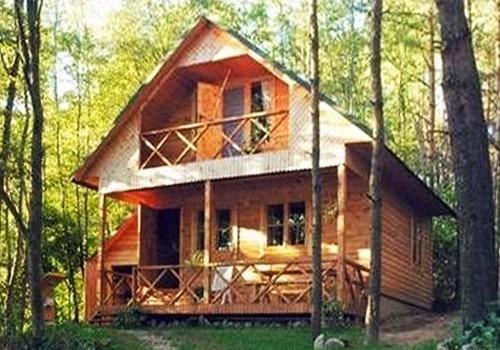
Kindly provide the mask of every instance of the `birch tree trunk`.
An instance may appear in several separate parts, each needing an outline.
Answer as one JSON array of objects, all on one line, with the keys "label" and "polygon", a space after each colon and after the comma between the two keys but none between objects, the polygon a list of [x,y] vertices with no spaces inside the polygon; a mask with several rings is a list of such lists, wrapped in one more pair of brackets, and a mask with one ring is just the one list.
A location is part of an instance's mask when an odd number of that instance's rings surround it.
[{"label": "birch tree trunk", "polygon": [[383,103],[381,72],[381,52],[382,18],[383,0],[373,0],[372,21],[371,58],[370,62],[373,99],[374,135],[369,183],[370,211],[371,222],[370,237],[370,248],[371,252],[367,318],[366,331],[366,343],[373,343],[378,342],[380,329],[380,301],[381,279],[381,257],[382,223],[381,213],[382,207],[382,177],[384,138],[384,126]]},{"label": "birch tree trunk", "polygon": [[322,233],[321,185],[319,164],[320,158],[319,93],[319,44],[317,14],[317,0],[311,0],[310,5],[310,46],[311,108],[311,116],[313,129],[312,140],[312,208],[313,212],[312,229],[312,270],[313,274],[312,299],[311,329],[313,341],[321,333],[322,299],[321,247]]},{"label": "birch tree trunk", "polygon": [[465,326],[479,320],[485,315],[487,303],[497,298],[497,281],[491,167],[488,149],[488,138],[482,103],[481,88],[473,50],[471,34],[464,11],[464,0],[436,0],[441,27],[443,71],[443,88],[448,117],[453,162],[458,203],[458,221],[461,235],[460,244],[460,260],[462,319]]}]

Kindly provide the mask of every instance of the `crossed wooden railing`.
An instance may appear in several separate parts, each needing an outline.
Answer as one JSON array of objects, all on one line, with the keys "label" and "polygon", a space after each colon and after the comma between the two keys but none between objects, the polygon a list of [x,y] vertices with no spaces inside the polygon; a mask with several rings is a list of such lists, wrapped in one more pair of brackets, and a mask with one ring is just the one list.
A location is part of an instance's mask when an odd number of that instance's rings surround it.
[{"label": "crossed wooden railing", "polygon": [[[146,150],[140,165],[141,169],[154,166],[174,165],[191,161],[215,159],[225,156],[248,155],[262,151],[263,149],[272,150],[286,148],[286,141],[279,137],[275,140],[280,127],[288,117],[287,109],[273,112],[262,112],[196,123],[174,127],[144,132],[140,134],[141,148]],[[225,131],[224,126],[231,126]],[[203,115],[199,119],[206,119]]]},{"label": "crossed wooden railing", "polygon": [[132,302],[133,290],[132,275],[130,274],[122,273],[110,270],[106,270],[104,274],[104,280],[103,287],[105,291],[103,300],[102,305],[121,305],[125,304],[130,305]]},{"label": "crossed wooden railing", "polygon": [[[223,304],[246,305],[267,304],[271,306],[275,304],[286,305],[309,304],[312,287],[312,266],[310,261],[297,260],[281,263],[249,262],[219,263],[211,264],[207,267],[187,265],[153,266],[143,266],[134,268],[131,275],[110,273],[111,278],[107,278],[108,287],[104,305],[115,305],[120,302],[124,305],[152,306],[156,305],[178,308],[188,305],[219,305]],[[346,311],[362,316],[366,307],[366,283],[370,269],[348,260],[344,264],[346,299],[345,305]],[[337,299],[338,288],[337,284],[338,260],[334,258],[322,262],[323,298],[325,302]],[[124,297],[123,290],[129,287],[130,297]],[[204,291],[208,286],[208,294]],[[116,295],[118,291],[122,291],[120,295]]]}]

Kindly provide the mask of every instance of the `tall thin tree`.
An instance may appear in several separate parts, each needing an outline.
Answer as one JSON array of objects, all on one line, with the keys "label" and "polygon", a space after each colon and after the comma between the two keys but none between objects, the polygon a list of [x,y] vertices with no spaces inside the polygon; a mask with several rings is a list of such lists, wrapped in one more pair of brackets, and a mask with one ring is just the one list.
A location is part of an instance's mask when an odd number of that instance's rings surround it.
[{"label": "tall thin tree", "polygon": [[26,0],[26,11],[22,0],[15,0],[15,10],[19,28],[21,46],[24,62],[24,79],[30,98],[33,115],[33,122],[31,152],[31,188],[28,243],[31,301],[32,327],[34,342],[33,347],[36,349],[40,347],[44,329],[43,309],[41,289],[42,262],[41,254],[43,188],[42,170],[43,158],[43,122],[44,118],[42,104],[40,80],[40,47],[41,43],[40,24],[42,2],[37,0]]},{"label": "tall thin tree", "polygon": [[436,0],[442,37],[443,88],[448,120],[458,205],[458,220],[461,237],[460,242],[460,266],[462,309],[462,319],[465,326],[480,319],[485,315],[487,303],[497,298],[497,283],[492,185],[492,178],[490,160],[488,149],[488,137],[482,102],[480,81],[475,59],[470,29],[465,15],[463,0]]},{"label": "tall thin tree", "polygon": [[319,81],[319,43],[317,13],[317,0],[311,0],[310,5],[310,83],[311,101],[312,137],[312,208],[313,212],[312,229],[312,268],[313,272],[312,299],[311,329],[313,340],[321,333],[322,299],[321,245],[322,237],[321,181],[320,176],[320,144]]},{"label": "tall thin tree", "polygon": [[368,295],[368,306],[366,330],[366,343],[378,342],[380,330],[380,301],[381,277],[382,215],[382,171],[383,165],[384,131],[383,97],[382,92],[381,65],[382,10],[383,8],[383,0],[373,0],[372,17],[371,60],[370,61],[373,101],[373,134],[371,166],[369,182],[370,214],[371,218],[370,241],[371,258],[370,263],[370,277]]}]

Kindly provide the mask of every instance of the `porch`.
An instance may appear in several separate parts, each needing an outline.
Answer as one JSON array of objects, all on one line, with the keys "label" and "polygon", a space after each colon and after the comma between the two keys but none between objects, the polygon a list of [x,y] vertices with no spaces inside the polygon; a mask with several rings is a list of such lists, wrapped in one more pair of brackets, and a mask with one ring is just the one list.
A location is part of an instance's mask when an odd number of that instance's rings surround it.
[{"label": "porch", "polygon": [[[88,320],[99,311],[110,313],[134,305],[144,312],[162,314],[189,315],[291,315],[309,314],[312,283],[310,173],[303,171],[275,175],[213,181],[113,195],[115,199],[130,200],[132,195],[141,200],[136,213],[124,222],[118,232],[109,240],[105,239],[104,229],[107,215],[105,197],[101,196],[101,245],[98,253],[86,265],[86,313]],[[322,250],[322,278],[324,302],[338,301],[346,313],[362,316],[366,305],[366,289],[369,271],[366,267],[363,229],[352,235],[353,243],[346,247],[345,242],[347,178],[348,174],[345,166],[323,170],[322,182],[325,189],[322,196],[324,204]],[[352,221],[351,227],[355,228],[356,222]]]},{"label": "porch", "polygon": [[[103,286],[103,304],[98,310],[102,312],[119,310],[129,306],[135,306],[145,313],[158,314],[193,315],[281,315],[306,314],[310,312],[310,301],[312,285],[312,263],[307,260],[294,260],[296,261],[267,263],[262,261],[251,262],[214,263],[207,266],[196,265],[145,266],[133,267],[131,273],[122,273],[110,270],[105,271],[105,282]],[[346,313],[359,316],[363,316],[366,306],[366,292],[369,269],[348,259],[341,263],[336,257],[323,261],[322,268],[323,301],[327,303],[338,299],[342,293],[341,303]]]}]

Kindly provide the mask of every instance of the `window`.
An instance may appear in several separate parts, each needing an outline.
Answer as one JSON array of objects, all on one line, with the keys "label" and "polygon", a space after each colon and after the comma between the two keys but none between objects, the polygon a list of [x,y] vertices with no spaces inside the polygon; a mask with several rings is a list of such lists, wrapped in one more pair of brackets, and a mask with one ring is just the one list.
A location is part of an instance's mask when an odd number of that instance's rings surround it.
[{"label": "window", "polygon": [[196,212],[196,218],[195,235],[196,241],[195,246],[198,251],[204,250],[204,240],[205,232],[204,227],[205,221],[204,212],[205,211],[201,210]]},{"label": "window", "polygon": [[277,205],[269,205],[267,208],[267,244],[270,246],[282,245],[284,241],[283,233],[284,231],[284,209],[282,203]]},{"label": "window", "polygon": [[412,263],[416,266],[420,266],[422,262],[423,238],[423,223],[421,219],[413,216],[411,220],[411,249]]},{"label": "window", "polygon": [[305,202],[296,202],[288,204],[288,238],[289,244],[294,245],[305,244]]},{"label": "window", "polygon": [[219,209],[216,211],[217,227],[217,249],[222,250],[230,250],[232,241],[231,224],[230,215],[230,210],[226,209]]},{"label": "window", "polygon": [[291,202],[293,203],[283,204],[267,205],[267,220],[266,224],[267,234],[267,242],[268,246],[278,246],[286,244],[293,245],[300,245],[305,243],[305,202]]},{"label": "window", "polygon": [[[251,84],[251,113],[263,112],[270,109],[270,101],[269,86],[268,82],[264,81],[259,81]],[[257,144],[263,139],[268,142],[270,138],[270,123],[268,118],[264,116],[253,118],[251,126],[251,138],[252,144]]]}]

